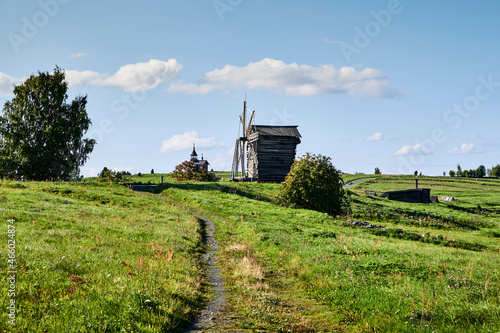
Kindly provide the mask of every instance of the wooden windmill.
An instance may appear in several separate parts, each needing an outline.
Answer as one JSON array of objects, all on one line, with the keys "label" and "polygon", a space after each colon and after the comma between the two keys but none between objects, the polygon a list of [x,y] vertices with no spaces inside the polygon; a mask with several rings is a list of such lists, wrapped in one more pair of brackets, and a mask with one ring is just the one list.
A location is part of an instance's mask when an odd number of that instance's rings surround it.
[{"label": "wooden windmill", "polygon": [[[245,155],[247,152],[247,144],[248,138],[252,131],[252,126],[255,126],[253,122],[254,122],[255,111],[252,112],[249,120],[247,124],[246,116],[247,110],[246,101],[244,101],[243,112],[239,117],[240,123],[239,129],[242,128],[241,137],[239,134],[236,140],[232,167],[231,178],[233,180],[247,180],[245,160]],[[241,169],[241,177],[239,173]]]}]

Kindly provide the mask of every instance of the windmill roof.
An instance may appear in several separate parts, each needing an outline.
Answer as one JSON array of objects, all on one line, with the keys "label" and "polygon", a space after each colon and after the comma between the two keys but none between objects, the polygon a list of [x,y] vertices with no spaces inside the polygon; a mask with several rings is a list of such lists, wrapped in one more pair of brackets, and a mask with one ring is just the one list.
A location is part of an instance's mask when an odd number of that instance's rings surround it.
[{"label": "windmill roof", "polygon": [[285,126],[262,125],[255,125],[252,129],[252,133],[258,133],[259,135],[272,136],[280,136],[295,137],[300,138],[301,136],[297,128],[299,125]]}]

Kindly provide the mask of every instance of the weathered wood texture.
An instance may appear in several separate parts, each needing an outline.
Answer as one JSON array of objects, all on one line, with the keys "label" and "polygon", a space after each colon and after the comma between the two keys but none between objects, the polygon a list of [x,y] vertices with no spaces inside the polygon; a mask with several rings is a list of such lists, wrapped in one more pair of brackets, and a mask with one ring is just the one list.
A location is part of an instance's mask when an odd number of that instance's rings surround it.
[{"label": "weathered wood texture", "polygon": [[248,138],[247,152],[248,168],[248,177],[255,180],[262,181],[272,181],[279,182],[283,181],[290,170],[295,158],[296,152],[296,147],[300,142],[301,137],[296,126],[269,126],[257,125],[252,128],[251,133]]},{"label": "weathered wood texture", "polygon": [[400,191],[394,191],[386,192],[380,196],[382,197],[386,197],[390,200],[400,201],[412,203],[430,203],[430,189],[421,188],[423,189],[412,189]]}]

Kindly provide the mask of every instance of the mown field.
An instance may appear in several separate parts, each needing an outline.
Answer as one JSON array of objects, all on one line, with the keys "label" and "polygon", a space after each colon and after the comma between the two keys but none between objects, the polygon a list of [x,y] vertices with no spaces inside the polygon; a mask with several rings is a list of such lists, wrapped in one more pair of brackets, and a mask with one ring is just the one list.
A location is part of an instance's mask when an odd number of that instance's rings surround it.
[{"label": "mown field", "polygon": [[[214,221],[220,248],[218,262],[225,281],[227,308],[214,319],[212,331],[285,332],[496,332],[500,331],[500,180],[452,179],[448,177],[419,177],[419,187],[431,188],[431,195],[455,196],[456,201],[431,204],[408,204],[365,195],[365,189],[381,193],[388,190],[415,188],[415,177],[381,175],[351,188],[352,214],[345,216],[330,216],[313,211],[280,207],[272,203],[280,188],[280,184],[175,182],[165,176],[157,195],[138,195],[125,186],[99,183],[0,183],[0,205],[4,224],[1,249],[2,269],[8,272],[7,223],[14,218],[16,223],[17,306],[16,331],[110,331],[159,332],[172,330],[188,322],[202,306],[207,291],[204,287],[203,270],[198,260],[203,247],[200,226],[188,206]],[[161,175],[145,174],[141,177],[133,176],[129,181],[159,184]],[[0,305],[5,309],[9,303],[6,283]],[[345,182],[364,175],[345,175]],[[6,320],[1,321],[2,328],[11,329]]]}]

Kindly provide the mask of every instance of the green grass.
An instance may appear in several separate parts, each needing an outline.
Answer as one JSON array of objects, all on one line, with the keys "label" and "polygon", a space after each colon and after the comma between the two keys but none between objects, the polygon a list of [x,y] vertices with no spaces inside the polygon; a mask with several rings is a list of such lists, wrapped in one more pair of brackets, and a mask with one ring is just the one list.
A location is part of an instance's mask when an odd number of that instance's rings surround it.
[{"label": "green grass", "polygon": [[[3,314],[0,324],[1,331],[18,332],[35,331],[64,332],[115,332],[124,330],[128,332],[161,332],[182,326],[190,320],[203,301],[202,272],[197,260],[202,247],[199,222],[185,211],[173,205],[131,191],[123,186],[91,183],[36,183],[0,182],[0,191],[2,234],[0,267],[4,273],[9,270],[7,261],[8,219],[15,219],[16,291],[15,299],[17,311],[15,326],[11,326]],[[11,297],[7,296],[6,279],[3,284],[0,304],[4,314]]]},{"label": "green grass", "polygon": [[[500,325],[500,180],[480,180],[437,177],[419,177],[419,187],[431,188],[431,195],[455,196],[456,201],[433,204],[409,204],[365,195],[366,190],[381,192],[414,188],[415,177],[381,175],[350,188],[353,211],[351,215],[334,217],[312,211],[277,206],[273,203],[281,184],[176,182],[164,175],[164,184],[156,188],[162,195],[136,194],[125,186],[91,182],[71,183],[36,183],[0,182],[0,207],[4,225],[1,248],[2,270],[7,271],[7,220],[16,219],[17,313],[15,331],[110,331],[159,332],[178,329],[191,320],[207,296],[199,257],[203,248],[200,227],[189,206],[216,223],[216,237],[220,245],[218,262],[225,280],[227,307],[216,319],[213,331],[329,332],[333,331],[356,332],[388,331],[393,332],[499,332]],[[158,185],[161,175],[144,174],[139,181]],[[353,221],[369,222],[382,228],[369,228],[353,225]],[[5,310],[9,300],[5,286],[0,304]],[[367,175],[344,175],[344,181],[367,177]],[[5,319],[0,323],[2,330],[12,330]],[[138,182],[137,175],[129,181]]]},{"label": "green grass", "polygon": [[474,241],[486,245],[498,245],[498,238],[500,214],[500,181],[492,179],[475,180],[471,179],[454,179],[447,177],[424,177],[419,180],[419,188],[431,188],[431,195],[442,196],[455,196],[455,202],[442,202],[434,204],[413,204],[391,201],[376,197],[365,196],[363,191],[368,190],[376,191],[379,195],[386,191],[414,188],[416,179],[405,177],[390,177],[388,178],[380,178],[362,183],[353,190],[354,217],[376,221],[383,221],[394,226],[404,226],[411,230],[441,234],[446,229],[447,236],[466,241]]},{"label": "green grass", "polygon": [[[425,178],[420,180],[420,187],[432,187],[432,194],[456,195],[457,203],[409,204],[364,195],[364,189],[381,191],[412,188],[415,178],[401,177],[380,177],[375,180],[362,183],[353,189],[353,216],[335,218],[316,212],[278,207],[269,202],[229,193],[215,188],[198,191],[172,184],[163,194],[212,214],[217,223],[217,236],[221,242],[225,276],[231,288],[230,301],[231,306],[226,315],[237,318],[235,326],[240,329],[269,330],[273,331],[300,330],[367,332],[377,330],[414,332],[451,331],[463,332],[500,330],[500,243],[498,237],[500,222],[497,211],[500,205],[500,182],[496,180],[485,181],[486,186],[474,181]],[[387,229],[373,229],[354,226],[346,221],[351,219],[381,225]],[[477,204],[487,207],[483,215],[472,210]],[[268,189],[270,194],[279,190],[279,185]],[[301,322],[300,328],[290,324]],[[248,272],[242,276],[239,271]]]},{"label": "green grass", "polygon": [[[170,183],[176,181],[170,178],[170,173],[157,173],[153,174],[149,173],[142,173],[140,177],[138,174],[136,174],[129,176],[124,176],[124,183],[145,184],[161,184],[161,177],[163,177],[164,183]],[[221,182],[228,182],[230,178],[231,172],[215,172],[215,175],[221,179]],[[96,179],[96,177],[92,178],[87,179]]]},{"label": "green grass", "polygon": [[348,183],[348,182],[353,180],[367,178],[372,178],[379,177],[382,175],[378,175],[360,174],[343,174],[342,177],[344,181],[344,183]]}]

